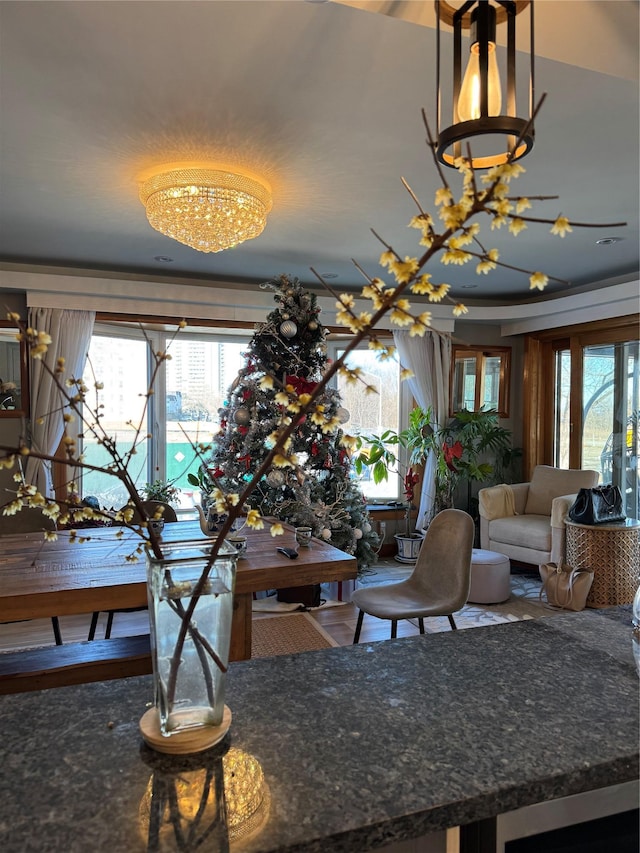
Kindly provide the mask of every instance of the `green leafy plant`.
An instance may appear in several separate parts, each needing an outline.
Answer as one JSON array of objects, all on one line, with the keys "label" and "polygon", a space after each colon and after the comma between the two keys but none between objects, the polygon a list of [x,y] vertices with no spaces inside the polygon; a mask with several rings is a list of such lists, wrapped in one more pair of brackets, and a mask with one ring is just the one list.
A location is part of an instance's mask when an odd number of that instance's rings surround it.
[{"label": "green leafy plant", "polygon": [[152,483],[147,483],[140,491],[145,500],[151,500],[160,502],[175,506],[179,503],[180,492],[178,488],[174,486],[173,482],[158,479]]}]

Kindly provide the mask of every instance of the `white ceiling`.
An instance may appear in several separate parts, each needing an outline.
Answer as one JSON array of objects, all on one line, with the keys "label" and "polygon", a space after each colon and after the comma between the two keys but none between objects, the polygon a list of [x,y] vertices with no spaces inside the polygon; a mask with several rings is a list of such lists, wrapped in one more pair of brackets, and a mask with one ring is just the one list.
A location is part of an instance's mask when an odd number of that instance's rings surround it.
[{"label": "white ceiling", "polygon": [[[403,254],[416,252],[415,232],[405,227],[415,208],[399,179],[405,177],[428,210],[438,179],[424,139],[421,109],[434,116],[435,37],[432,2],[307,2],[303,0],[240,0],[204,2],[29,2],[1,0],[0,11],[0,259],[6,267],[29,264],[210,281],[254,284],[287,272],[316,287],[310,268],[338,275],[330,284],[340,290],[362,286],[353,258],[371,275],[379,274],[380,245],[371,234],[372,227]],[[576,221],[602,223],[602,227],[577,229],[563,240],[549,235],[547,226],[533,225],[516,238],[494,231],[490,241],[508,264],[569,280],[570,284],[549,284],[546,299],[637,278],[639,214],[638,1],[602,2],[536,0],[537,92],[548,95],[536,125],[536,143],[516,190],[523,194],[558,194],[560,200],[537,203],[533,215],[553,218],[561,212]],[[152,165],[187,159],[208,159],[241,165],[263,175],[273,186],[274,206],[261,237],[219,254],[202,254],[158,234],[149,225],[137,194],[137,175]],[[527,275],[505,270],[478,277],[472,269],[446,267],[441,275],[464,300],[521,301],[532,299]],[[595,240],[615,235],[623,240],[601,247]]]}]

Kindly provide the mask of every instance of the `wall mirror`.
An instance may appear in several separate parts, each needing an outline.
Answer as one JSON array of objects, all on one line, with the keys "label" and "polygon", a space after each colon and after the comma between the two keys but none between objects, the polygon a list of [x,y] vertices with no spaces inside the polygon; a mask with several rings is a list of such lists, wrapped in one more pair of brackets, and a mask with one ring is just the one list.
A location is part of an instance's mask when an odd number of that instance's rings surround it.
[{"label": "wall mirror", "polygon": [[29,402],[27,372],[27,356],[25,344],[16,339],[17,332],[16,327],[7,323],[0,323],[0,417],[20,417],[27,416],[29,408]]},{"label": "wall mirror", "polygon": [[501,418],[509,418],[510,357],[511,347],[456,346],[452,347],[452,358],[450,396],[450,416],[464,409],[475,412],[483,408],[497,411]]}]

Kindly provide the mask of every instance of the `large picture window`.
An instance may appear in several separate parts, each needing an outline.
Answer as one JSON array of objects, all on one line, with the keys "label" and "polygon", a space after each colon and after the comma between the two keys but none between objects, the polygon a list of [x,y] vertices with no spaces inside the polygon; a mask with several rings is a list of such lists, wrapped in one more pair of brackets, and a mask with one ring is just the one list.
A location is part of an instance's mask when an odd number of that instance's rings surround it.
[{"label": "large picture window", "polygon": [[[137,425],[141,424],[140,436],[130,469],[139,487],[159,479],[172,481],[180,493],[178,511],[189,511],[200,498],[200,493],[188,482],[187,475],[200,467],[191,447],[197,443],[209,444],[218,427],[219,414],[228,389],[242,365],[242,354],[249,339],[248,335],[223,337],[212,333],[191,335],[186,331],[170,342],[171,333],[153,329],[125,329],[114,324],[95,327],[84,376],[85,384],[92,390],[97,380],[104,388],[100,391],[101,419],[107,432],[116,438],[121,452],[126,452],[131,448]],[[127,502],[126,490],[114,483],[114,478],[97,472],[84,472],[81,494],[97,496],[102,506],[118,508]],[[144,405],[152,371],[152,351],[168,351],[170,356],[159,373],[146,412]],[[108,459],[104,450],[87,431],[84,438],[84,452],[88,463],[100,465]]]}]

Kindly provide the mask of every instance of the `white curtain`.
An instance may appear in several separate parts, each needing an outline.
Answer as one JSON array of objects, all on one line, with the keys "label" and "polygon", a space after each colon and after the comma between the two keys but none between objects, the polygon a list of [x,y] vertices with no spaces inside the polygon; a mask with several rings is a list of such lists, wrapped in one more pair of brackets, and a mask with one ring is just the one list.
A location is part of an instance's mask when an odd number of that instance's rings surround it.
[{"label": "white curtain", "polygon": [[[65,360],[65,377],[81,377],[84,370],[95,319],[95,312],[31,307],[28,314],[28,324],[32,329],[50,334],[52,342],[42,360],[30,359],[30,368],[31,441],[33,450],[52,456],[59,446],[64,430],[60,393],[54,381],[44,368],[43,360],[51,370],[55,371],[57,359],[62,356]],[[44,496],[53,496],[52,467],[51,462],[30,457],[26,463],[26,480],[35,485]]]},{"label": "white curtain", "polygon": [[[423,337],[410,337],[409,332],[397,330],[393,334],[401,365],[411,369],[414,375],[408,382],[412,394],[417,404],[423,409],[432,408],[434,431],[446,425],[449,416],[449,376],[451,360],[451,341],[449,337],[433,331],[427,331]],[[425,526],[429,519],[434,500],[435,470],[435,459],[431,452],[426,461],[422,484],[417,524],[418,529]]]}]

